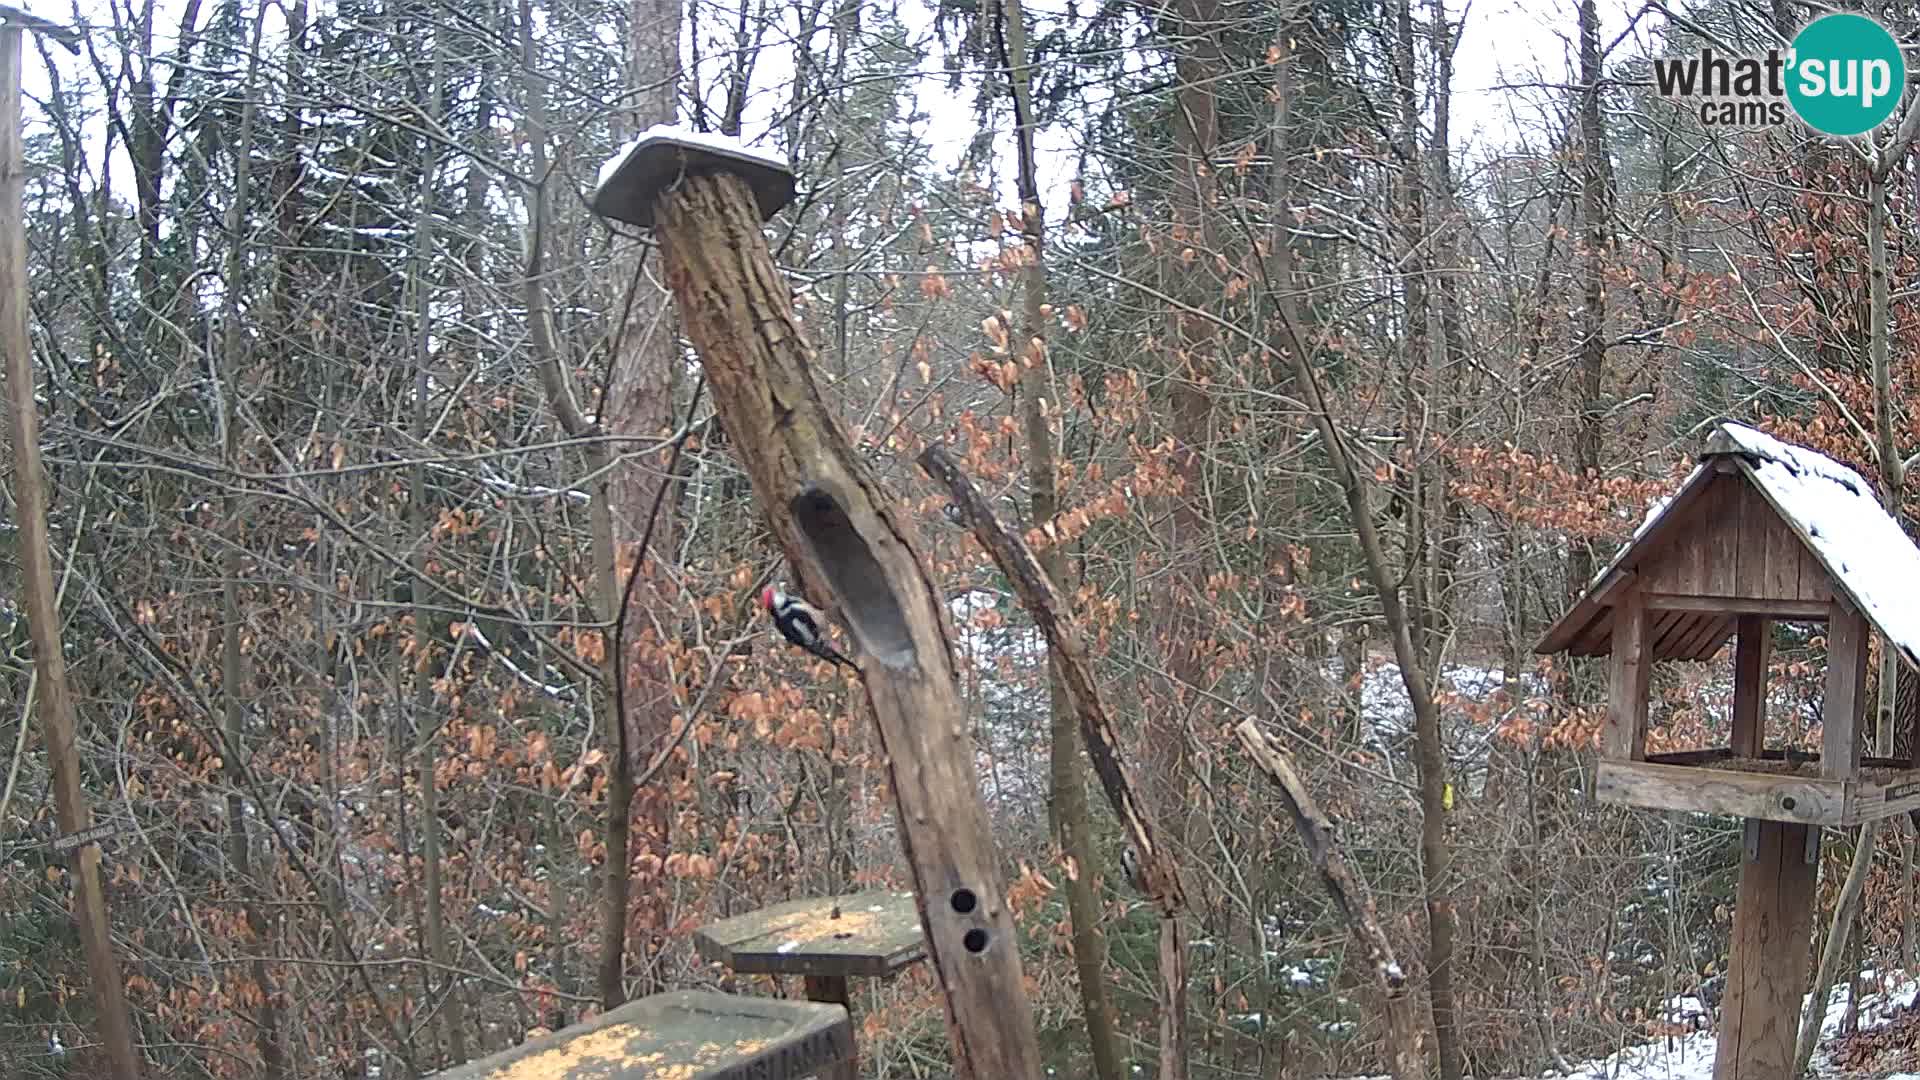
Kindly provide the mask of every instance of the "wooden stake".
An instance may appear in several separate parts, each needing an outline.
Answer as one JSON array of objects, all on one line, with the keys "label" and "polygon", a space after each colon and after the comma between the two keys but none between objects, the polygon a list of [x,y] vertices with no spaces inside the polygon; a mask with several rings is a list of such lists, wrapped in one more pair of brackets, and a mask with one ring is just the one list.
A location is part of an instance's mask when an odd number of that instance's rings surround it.
[{"label": "wooden stake", "polygon": [[1856,775],[1859,766],[1861,725],[1864,717],[1865,681],[1868,658],[1869,631],[1865,618],[1849,603],[1837,598],[1832,602],[1827,629],[1828,652],[1822,722],[1821,776],[1835,779],[1850,779]]},{"label": "wooden stake", "polygon": [[1763,616],[1743,615],[1738,618],[1735,665],[1735,689],[1733,705],[1731,747],[1735,757],[1758,758],[1765,747],[1767,676],[1772,640],[1772,622]]},{"label": "wooden stake", "polygon": [[1808,829],[1818,827],[1768,820],[1748,821],[1757,841],[1756,857],[1743,861],[1736,899],[1727,985],[1714,1071],[1715,1080],[1779,1080],[1792,1074],[1801,1001],[1807,981],[1817,867],[1806,860]]},{"label": "wooden stake", "polygon": [[[92,826],[89,802],[81,785],[73,711],[65,666],[48,531],[48,500],[41,456],[28,316],[27,251],[24,222],[24,162],[20,74],[24,29],[17,21],[0,21],[0,348],[4,348],[8,406],[14,443],[20,550],[28,620],[38,682],[37,717],[43,729],[53,776],[56,822],[63,837],[81,833]],[[109,940],[109,919],[99,869],[101,854],[97,840],[74,846],[67,861],[75,884],[73,915],[86,957],[98,1018],[99,1036],[107,1051],[114,1080],[136,1080],[140,1069],[120,972]]]},{"label": "wooden stake", "polygon": [[1016,937],[957,687],[945,594],[918,553],[916,531],[825,404],[811,374],[813,354],[760,227],[765,215],[792,193],[786,169],[671,136],[641,143],[598,192],[595,208],[624,220],[647,219],[660,242],[663,268],[687,334],[698,349],[720,419],[753,484],[755,498],[807,594],[836,613],[848,634],[879,733],[930,958],[945,995],[956,1078],[1039,1080],[1040,1060]]}]

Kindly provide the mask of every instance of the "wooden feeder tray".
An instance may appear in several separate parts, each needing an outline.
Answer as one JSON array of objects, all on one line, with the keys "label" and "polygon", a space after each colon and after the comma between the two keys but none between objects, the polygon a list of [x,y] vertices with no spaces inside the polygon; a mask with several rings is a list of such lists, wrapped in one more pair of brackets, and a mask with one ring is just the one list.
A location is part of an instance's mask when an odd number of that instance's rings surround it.
[{"label": "wooden feeder tray", "polygon": [[[737,973],[867,977],[889,977],[925,957],[923,929],[912,892],[871,891],[832,898],[810,898],[785,903],[722,920],[698,930],[693,937],[696,950],[708,960],[720,963]],[[832,918],[836,904],[841,916]]]},{"label": "wooden feeder tray", "polygon": [[1595,794],[1600,801],[1618,805],[1714,814],[1824,826],[1854,826],[1920,809],[1920,771],[1901,760],[1864,757],[1854,778],[1842,780],[1822,777],[1818,755],[1799,755],[1790,761],[1782,751],[1768,751],[1758,758],[1736,756],[1729,747],[1650,755],[1643,761],[1602,760],[1597,768]]},{"label": "wooden feeder tray", "polygon": [[529,1042],[515,1049],[438,1074],[442,1080],[769,1080],[797,1080],[820,1073],[852,1057],[852,1031],[847,1013],[840,1006],[697,991],[679,991],[653,995],[630,1003],[590,1021]]}]

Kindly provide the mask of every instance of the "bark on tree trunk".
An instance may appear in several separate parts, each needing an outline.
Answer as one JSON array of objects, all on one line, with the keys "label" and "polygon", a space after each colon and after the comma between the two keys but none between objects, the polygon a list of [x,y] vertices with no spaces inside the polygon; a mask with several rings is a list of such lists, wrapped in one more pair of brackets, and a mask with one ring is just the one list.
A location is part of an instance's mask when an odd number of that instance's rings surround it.
[{"label": "bark on tree trunk", "polygon": [[[424,871],[426,946],[436,970],[427,980],[429,987],[440,981],[443,1004],[440,1010],[449,1058],[447,1065],[457,1066],[467,1060],[464,1008],[449,946],[443,882],[442,826],[437,778],[442,721],[433,715],[431,609],[415,606],[413,634],[415,660],[413,705],[414,733],[420,752],[421,830]],[[415,261],[411,286],[415,303],[414,372],[412,434],[416,446],[428,446],[429,430],[433,216],[429,198],[424,195],[416,216]],[[418,465],[412,470],[410,498],[414,550],[413,567],[416,577],[426,577],[431,514],[427,502],[426,469]],[[438,52],[441,35],[434,34],[429,115],[438,117],[444,95],[444,69]],[[438,159],[436,142],[422,139],[420,167],[423,193],[432,191]],[[424,599],[427,589],[416,586],[415,597]]]},{"label": "bark on tree trunk", "polygon": [[[626,1002],[625,968],[631,888],[630,835],[635,751],[633,729],[620,707],[625,699],[619,650],[611,640],[621,596],[613,505],[613,463],[604,441],[591,440],[585,452],[589,472],[600,479],[588,512],[594,571],[594,611],[603,628],[599,675],[600,707],[598,721],[608,741],[607,806],[602,839],[605,850],[605,877],[600,910],[602,932],[595,985],[603,1012]],[[545,261],[550,209],[546,82],[534,42],[531,0],[518,0],[518,30],[526,103],[526,124],[532,169],[526,270],[523,287],[530,337],[544,391],[563,430],[576,439],[601,434],[600,427],[581,412],[568,381],[552,327]]]},{"label": "bark on tree trunk", "polygon": [[[1397,6],[1396,87],[1401,110],[1398,156],[1402,180],[1407,335],[1404,431],[1408,441],[1407,478],[1400,487],[1407,504],[1408,534],[1404,577],[1413,593],[1397,619],[1389,612],[1388,623],[1410,698],[1415,701],[1415,754],[1420,792],[1422,872],[1429,923],[1427,977],[1441,1080],[1459,1080],[1464,1066],[1456,1016],[1453,980],[1455,921],[1451,897],[1451,860],[1446,838],[1447,767],[1439,714],[1429,695],[1423,710],[1412,677],[1416,669],[1424,692],[1427,662],[1437,651],[1437,629],[1428,585],[1432,552],[1429,540],[1428,490],[1418,467],[1420,448],[1413,439],[1427,424],[1422,414],[1423,388],[1416,384],[1416,373],[1431,373],[1425,252],[1427,243],[1421,159],[1418,142],[1419,112],[1417,104],[1412,0],[1400,0]],[[1398,638],[1408,636],[1409,648],[1402,654]]]},{"label": "bark on tree trunk", "polygon": [[[660,588],[659,566],[674,559],[677,530],[673,515],[651,512],[675,479],[664,474],[659,452],[606,472],[602,491],[608,520],[595,522],[596,542],[606,545],[598,576],[603,620],[617,626],[607,636],[608,662],[614,706],[610,722],[608,823],[605,834],[609,875],[604,905],[600,989],[605,1009],[624,1001],[623,975],[631,901],[630,868],[640,848],[663,858],[670,848],[672,809],[665,795],[672,772],[646,791],[635,790],[634,771],[670,741],[675,713],[672,675],[643,642],[650,632],[663,641],[679,637],[679,626],[665,617],[676,609]],[[643,270],[644,253],[636,247],[615,268],[629,282],[597,427],[607,435],[659,440],[673,424],[677,337],[669,298]],[[681,0],[632,0],[630,11],[634,131],[675,122],[682,74],[679,46],[683,13]],[[640,968],[636,993],[642,997],[659,989],[652,963]],[[620,580],[618,552],[631,551],[632,587]],[[653,520],[648,551],[633,550]],[[658,934],[659,925],[642,922],[642,933]],[[665,620],[657,626],[643,614]]]}]

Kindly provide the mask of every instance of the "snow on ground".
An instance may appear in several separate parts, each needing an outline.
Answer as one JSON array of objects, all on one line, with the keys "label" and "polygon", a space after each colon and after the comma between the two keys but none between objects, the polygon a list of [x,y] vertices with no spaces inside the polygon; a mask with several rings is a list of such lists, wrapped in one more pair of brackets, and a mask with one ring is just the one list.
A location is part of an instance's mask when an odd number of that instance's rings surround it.
[{"label": "snow on ground", "polygon": [[[1615,1054],[1575,1065],[1569,1080],[1711,1080],[1718,1038],[1714,1031],[1704,1031],[1670,1039],[1661,1039],[1623,1049]],[[1858,1023],[1862,1031],[1884,1024],[1894,1011],[1913,1006],[1920,983],[1889,972],[1887,988],[1878,992],[1862,994]],[[1843,983],[1831,991],[1821,1033],[1823,1041],[1837,1035],[1846,1004],[1846,988]],[[1814,1075],[1839,1079],[1843,1074],[1824,1070],[1824,1050],[1815,1051]],[[1920,1074],[1905,1073],[1889,1076],[1885,1080],[1920,1080]],[[1562,1074],[1548,1071],[1533,1080],[1558,1080]],[[1863,985],[1873,986],[1874,972],[1863,972]],[[1390,1080],[1382,1076],[1351,1078],[1355,1080]]]}]

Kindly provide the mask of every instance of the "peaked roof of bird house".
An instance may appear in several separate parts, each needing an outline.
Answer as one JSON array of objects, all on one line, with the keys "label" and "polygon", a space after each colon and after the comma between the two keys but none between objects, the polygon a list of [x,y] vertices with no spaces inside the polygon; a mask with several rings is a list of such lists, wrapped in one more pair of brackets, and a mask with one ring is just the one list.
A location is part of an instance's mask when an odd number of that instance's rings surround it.
[{"label": "peaked roof of bird house", "polygon": [[[1612,597],[1624,583],[1664,558],[1675,535],[1699,524],[1699,515],[1688,513],[1723,475],[1742,477],[1798,539],[1829,580],[1832,592],[1848,601],[1882,634],[1885,643],[1920,671],[1920,551],[1880,503],[1870,485],[1852,469],[1807,448],[1789,444],[1739,423],[1721,422],[1709,437],[1696,467],[1676,494],[1655,504],[1637,530],[1589,586],[1583,597],[1551,627],[1536,648],[1536,652],[1604,656],[1611,650]],[[1655,659],[1709,659],[1734,631],[1734,612],[1743,609],[1738,597],[1729,597],[1726,611],[1698,610],[1670,613],[1655,650]]]}]

